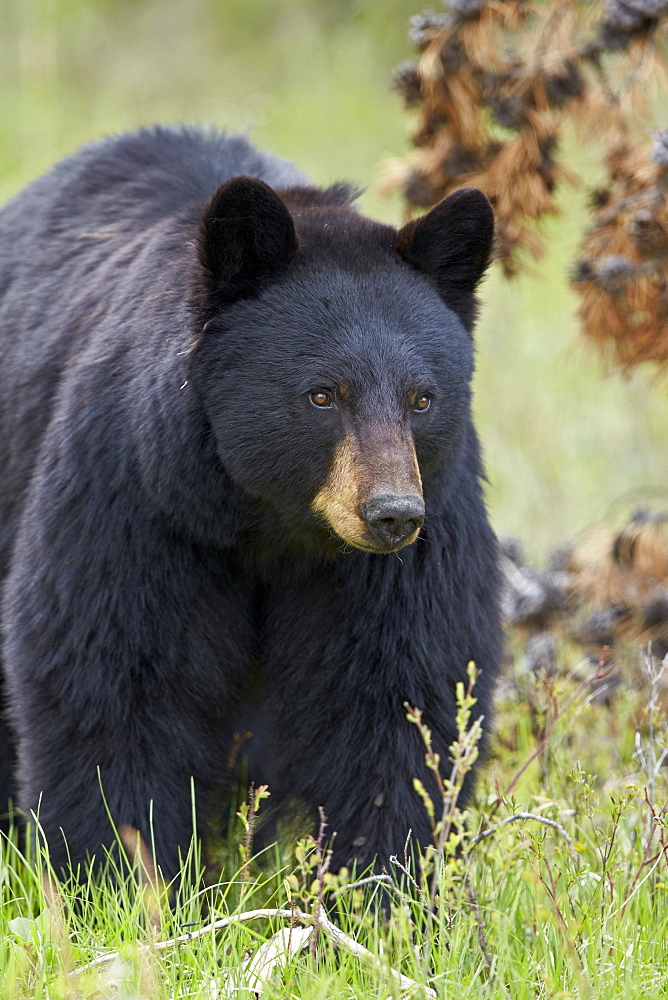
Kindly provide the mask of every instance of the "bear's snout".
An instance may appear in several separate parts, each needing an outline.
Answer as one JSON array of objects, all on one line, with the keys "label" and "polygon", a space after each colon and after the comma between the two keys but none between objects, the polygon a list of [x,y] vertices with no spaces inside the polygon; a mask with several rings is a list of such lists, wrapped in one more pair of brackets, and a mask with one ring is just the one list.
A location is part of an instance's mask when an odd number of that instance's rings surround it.
[{"label": "bear's snout", "polygon": [[412,436],[399,425],[357,427],[357,432],[343,437],[336,448],[327,480],[312,502],[311,507],[345,543],[366,551],[380,553],[392,552],[414,541],[424,521],[424,507],[421,478]]},{"label": "bear's snout", "polygon": [[405,543],[417,534],[424,521],[425,506],[422,497],[413,494],[407,495],[381,494],[362,504],[362,515],[373,537],[384,547],[393,549]]}]

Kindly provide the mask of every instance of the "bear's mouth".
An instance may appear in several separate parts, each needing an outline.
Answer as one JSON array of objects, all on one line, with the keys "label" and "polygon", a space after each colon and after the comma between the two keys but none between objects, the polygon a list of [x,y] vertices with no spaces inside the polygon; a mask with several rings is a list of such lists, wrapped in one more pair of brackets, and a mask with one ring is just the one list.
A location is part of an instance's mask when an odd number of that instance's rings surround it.
[{"label": "bear's mouth", "polygon": [[358,540],[341,537],[343,542],[357,550],[373,554],[386,555],[392,554],[413,543],[417,538],[420,530],[416,530],[410,537],[395,544],[389,544],[384,546],[367,544]]}]

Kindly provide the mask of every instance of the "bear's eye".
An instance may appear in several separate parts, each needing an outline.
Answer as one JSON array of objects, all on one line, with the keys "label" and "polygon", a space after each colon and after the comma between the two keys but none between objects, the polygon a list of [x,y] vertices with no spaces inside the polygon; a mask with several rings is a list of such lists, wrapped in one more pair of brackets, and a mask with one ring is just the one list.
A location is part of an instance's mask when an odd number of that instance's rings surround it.
[{"label": "bear's eye", "polygon": [[415,411],[420,412],[424,412],[430,408],[431,402],[431,397],[425,394],[419,397],[415,402],[413,407]]},{"label": "bear's eye", "polygon": [[309,393],[309,399],[313,405],[319,408],[328,408],[333,406],[333,399],[331,394],[321,390]]}]

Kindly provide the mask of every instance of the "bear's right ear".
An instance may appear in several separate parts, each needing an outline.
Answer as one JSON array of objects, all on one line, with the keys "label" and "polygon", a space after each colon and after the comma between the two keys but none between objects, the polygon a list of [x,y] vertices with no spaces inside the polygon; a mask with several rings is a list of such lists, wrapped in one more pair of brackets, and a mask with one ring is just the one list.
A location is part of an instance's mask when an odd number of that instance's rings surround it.
[{"label": "bear's right ear", "polygon": [[213,197],[202,217],[198,242],[198,252],[205,282],[205,308],[212,313],[236,300],[255,296],[264,285],[287,267],[297,251],[298,243],[293,220],[285,204],[269,186],[260,180],[247,177],[236,177],[223,184]]}]

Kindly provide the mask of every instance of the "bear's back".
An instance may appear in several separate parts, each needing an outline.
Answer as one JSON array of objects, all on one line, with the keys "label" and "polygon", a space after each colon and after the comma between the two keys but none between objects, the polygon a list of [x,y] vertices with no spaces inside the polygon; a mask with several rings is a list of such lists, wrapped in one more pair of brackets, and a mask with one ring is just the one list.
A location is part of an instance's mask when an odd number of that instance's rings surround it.
[{"label": "bear's back", "polygon": [[277,188],[308,184],[308,178],[292,164],[274,155],[258,151],[244,137],[190,126],[171,127],[154,126],[103,139],[86,145],[24,189],[0,211],[0,259],[5,260],[14,238],[24,233],[48,235],[70,233],[76,236],[84,226],[114,225],[118,231],[130,232],[133,221],[149,222],[175,215],[196,201],[200,210],[221,184],[232,177],[242,175],[256,177]]}]

